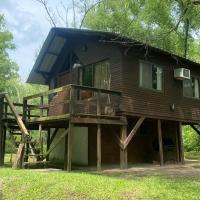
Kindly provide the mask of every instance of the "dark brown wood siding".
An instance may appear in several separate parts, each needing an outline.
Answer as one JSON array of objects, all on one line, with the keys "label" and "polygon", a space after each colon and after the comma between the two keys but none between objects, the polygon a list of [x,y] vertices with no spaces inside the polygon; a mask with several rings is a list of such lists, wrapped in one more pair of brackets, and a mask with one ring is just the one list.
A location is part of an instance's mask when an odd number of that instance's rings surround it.
[{"label": "dark brown wood siding", "polygon": [[[76,38],[76,40],[71,40],[70,45],[70,51],[74,52],[79,59],[81,61],[82,65],[87,65],[101,61],[107,59],[109,59],[111,72],[111,90],[115,90],[120,91],[121,89],[121,82],[122,84],[121,75],[121,67],[122,63],[121,58],[121,53],[118,47],[116,46],[104,44],[95,40],[88,40],[83,37],[84,38]],[[78,84],[78,71],[73,69],[70,73],[65,73],[60,76],[59,74],[59,70],[55,71],[55,72],[52,77],[57,77],[58,86],[60,86],[71,83]],[[56,65],[57,69],[62,68],[58,65],[62,65],[62,61],[66,55],[69,51],[65,48],[66,53],[62,51],[62,55],[60,58],[60,62],[58,61]],[[86,51],[82,50],[85,45],[87,46],[87,50]]]},{"label": "dark brown wood siding", "polygon": [[[152,90],[143,88],[139,86],[139,61],[145,59],[141,57],[146,53],[144,52],[141,53],[140,56],[136,56],[133,51],[130,51],[127,56],[123,55],[123,67],[122,65],[123,73],[123,103],[122,110],[131,115],[141,115],[148,116],[154,118],[159,118],[175,120],[179,120],[187,122],[192,121],[190,122],[200,121],[200,100],[191,98],[183,97],[182,81],[174,79],[174,68],[180,67],[175,59],[166,56],[161,54],[155,53],[150,53],[149,58],[147,60],[160,65],[163,67],[163,84],[164,84],[162,92]],[[193,66],[188,66],[188,67],[193,75],[200,76],[200,68]],[[169,108],[173,103],[175,106],[175,110],[173,111]]]}]

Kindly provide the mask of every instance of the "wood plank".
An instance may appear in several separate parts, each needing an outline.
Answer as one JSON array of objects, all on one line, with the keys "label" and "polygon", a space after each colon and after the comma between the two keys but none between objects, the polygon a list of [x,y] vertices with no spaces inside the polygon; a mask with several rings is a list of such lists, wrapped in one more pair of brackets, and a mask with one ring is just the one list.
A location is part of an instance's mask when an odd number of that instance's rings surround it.
[{"label": "wood plank", "polygon": [[68,134],[69,130],[68,128],[67,130],[63,132],[61,136],[53,143],[52,144],[47,152],[46,151],[45,157],[47,157],[55,148],[67,134]]},{"label": "wood plank", "polygon": [[179,122],[178,131],[179,129],[179,134],[180,148],[180,155],[181,163],[184,164],[184,148],[183,143],[182,128],[182,124],[183,123]]},{"label": "wood plank", "polygon": [[121,92],[119,91],[110,90],[97,88],[93,87],[84,86],[80,85],[70,84],[70,86],[81,90],[88,90],[98,92],[98,91],[102,93],[109,94],[117,95],[121,95]]},{"label": "wood plank", "polygon": [[55,128],[54,133],[53,131],[52,135],[49,140],[49,146],[50,146],[54,139],[59,129],[60,128]]},{"label": "wood plank", "polygon": [[49,90],[45,92],[39,93],[37,94],[24,97],[24,99],[28,100],[41,97],[42,96],[46,96],[56,93],[61,92],[66,89],[70,87],[70,85],[66,85],[66,86],[61,87],[51,90]]},{"label": "wood plank", "polygon": [[200,131],[195,125],[191,124],[190,126],[194,129],[192,130],[196,130],[195,131],[200,137]]},{"label": "wood plank", "polygon": [[127,125],[125,124],[127,123],[122,120],[105,119],[99,118],[95,118],[97,119],[88,117],[83,118],[79,117],[71,117],[71,121],[74,123],[79,124],[101,124],[116,125]]},{"label": "wood plank", "polygon": [[164,163],[163,148],[163,144],[162,133],[161,120],[158,120],[157,124],[158,132],[158,136],[159,150],[160,160],[160,164],[162,167]]},{"label": "wood plank", "polygon": [[24,141],[21,141],[19,147],[17,151],[16,158],[14,162],[12,167],[13,169],[22,168],[23,162],[23,154],[22,156],[23,153],[25,144]]},{"label": "wood plank", "polygon": [[141,125],[145,119],[145,117],[140,117],[136,124],[128,136],[124,142],[124,149],[127,147],[131,140],[137,132]]},{"label": "wood plank", "polygon": [[181,163],[180,162],[180,150],[179,149],[180,145],[178,144],[180,144],[179,137],[179,132],[177,128],[176,131],[176,154],[177,164]]},{"label": "wood plank", "polygon": [[[51,136],[50,127],[47,131],[47,146],[46,151],[48,151],[50,147],[50,142]],[[47,162],[49,159],[49,155],[47,155],[46,158]]]},{"label": "wood plank", "polygon": [[42,122],[46,123],[44,122],[49,122],[60,121],[65,120],[70,118],[70,115],[68,114],[63,114],[65,115],[51,116],[44,117],[29,119],[31,120],[27,120],[27,122],[32,123],[37,123]]},{"label": "wood plank", "polygon": [[99,123],[97,126],[97,170],[100,171],[101,169],[101,126]]},{"label": "wood plank", "polygon": [[67,171],[71,171],[72,159],[72,140],[73,126],[74,126],[73,123],[69,122],[69,126],[68,139],[67,143],[68,145],[67,152],[68,150],[67,155]]},{"label": "wood plank", "polygon": [[[124,149],[120,148],[120,165],[121,169],[126,169],[128,167],[127,154],[127,148]],[[121,129],[121,141],[124,142],[127,137],[127,126],[122,126]]]}]

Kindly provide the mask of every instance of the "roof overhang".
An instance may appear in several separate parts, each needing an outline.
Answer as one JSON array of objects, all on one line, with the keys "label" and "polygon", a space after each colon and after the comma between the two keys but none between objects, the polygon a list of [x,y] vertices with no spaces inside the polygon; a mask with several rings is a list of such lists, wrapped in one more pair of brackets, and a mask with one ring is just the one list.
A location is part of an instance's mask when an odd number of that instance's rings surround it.
[{"label": "roof overhang", "polygon": [[109,32],[101,31],[94,31],[86,29],[82,29],[60,28],[52,28],[49,33],[42,47],[34,65],[31,71],[27,80],[27,83],[42,84],[44,85],[49,83],[47,81],[50,75],[51,70],[52,70],[68,39],[69,39],[81,36],[81,35],[85,37],[94,38],[100,42],[107,42],[122,46],[125,45],[134,46],[139,44],[145,48],[148,46],[149,50],[160,53],[167,56],[172,57],[177,60],[185,63],[189,65],[194,65],[200,67],[200,64],[190,60],[171,53],[167,51],[160,49],[156,48],[138,41],[136,41],[130,38],[120,36],[119,34]]},{"label": "roof overhang", "polygon": [[54,65],[66,42],[66,38],[57,35],[55,29],[51,29],[42,47],[34,65],[31,71],[27,80],[27,83],[46,84],[46,80]]}]

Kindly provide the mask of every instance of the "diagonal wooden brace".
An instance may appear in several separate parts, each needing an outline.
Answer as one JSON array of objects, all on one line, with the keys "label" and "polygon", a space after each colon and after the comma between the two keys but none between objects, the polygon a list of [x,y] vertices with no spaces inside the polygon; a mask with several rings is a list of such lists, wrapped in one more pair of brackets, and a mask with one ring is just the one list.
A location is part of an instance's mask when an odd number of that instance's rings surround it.
[{"label": "diagonal wooden brace", "polygon": [[135,135],[138,130],[145,119],[145,117],[140,117],[136,124],[130,133],[125,140],[123,144],[123,147],[125,150],[132,139]]}]

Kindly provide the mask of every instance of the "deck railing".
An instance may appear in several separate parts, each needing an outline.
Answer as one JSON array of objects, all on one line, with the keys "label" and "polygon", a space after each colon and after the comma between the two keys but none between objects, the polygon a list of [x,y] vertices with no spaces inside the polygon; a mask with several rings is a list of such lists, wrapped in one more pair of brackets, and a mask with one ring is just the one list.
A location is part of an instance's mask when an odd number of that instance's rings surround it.
[{"label": "deck railing", "polygon": [[66,114],[70,114],[96,115],[100,116],[103,115],[116,115],[117,111],[119,111],[120,105],[121,96],[121,92],[84,86],[71,84],[41,93],[25,97],[24,97],[23,101],[23,105],[24,109],[23,116],[24,119],[31,119],[33,115],[38,115],[39,117],[54,116]]}]

